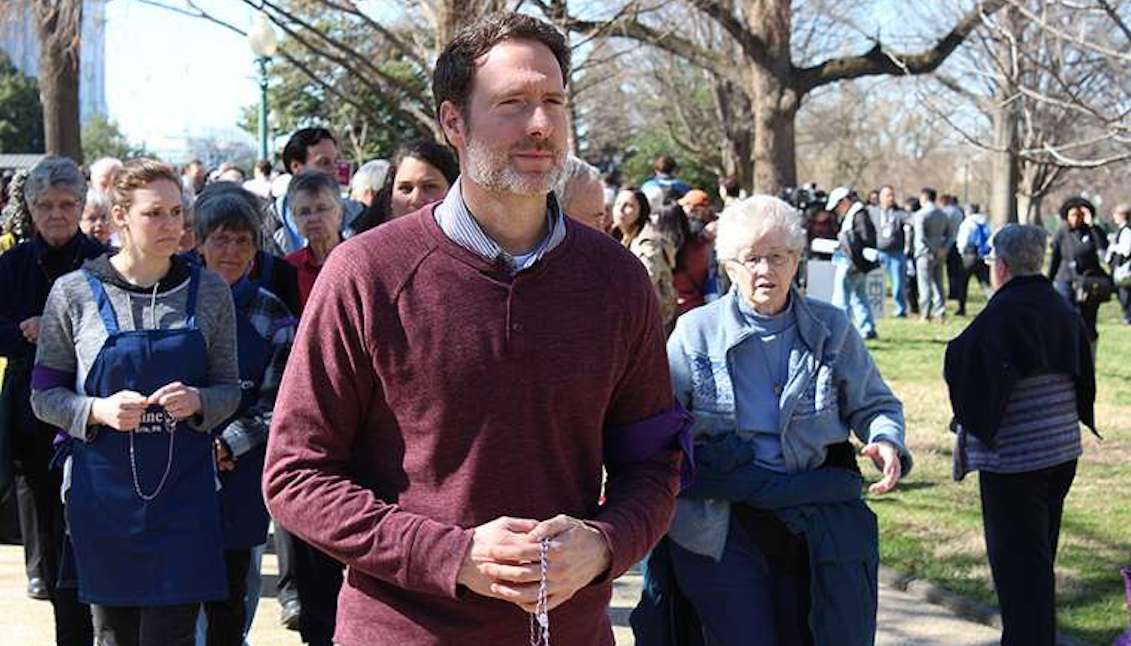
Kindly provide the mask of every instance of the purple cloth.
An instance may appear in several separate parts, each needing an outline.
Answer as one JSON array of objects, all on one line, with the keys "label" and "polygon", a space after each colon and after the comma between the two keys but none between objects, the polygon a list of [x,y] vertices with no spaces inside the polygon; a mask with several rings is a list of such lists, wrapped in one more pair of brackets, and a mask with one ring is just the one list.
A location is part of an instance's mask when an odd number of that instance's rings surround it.
[{"label": "purple cloth", "polygon": [[691,430],[695,419],[677,400],[673,407],[654,416],[628,425],[610,427],[606,429],[604,455],[606,463],[613,465],[634,463],[651,459],[663,452],[679,448],[682,454],[680,478],[682,490],[686,488],[694,481],[694,456]]},{"label": "purple cloth", "polygon": [[31,376],[31,389],[39,391],[44,391],[59,387],[64,387],[73,388],[75,381],[76,374],[72,372],[63,371],[40,365],[34,365]]},{"label": "purple cloth", "polygon": [[[1131,566],[1121,567],[1121,573],[1123,577],[1127,604],[1129,611],[1131,611]],[[1112,646],[1131,646],[1131,626],[1126,631],[1117,637]]]}]

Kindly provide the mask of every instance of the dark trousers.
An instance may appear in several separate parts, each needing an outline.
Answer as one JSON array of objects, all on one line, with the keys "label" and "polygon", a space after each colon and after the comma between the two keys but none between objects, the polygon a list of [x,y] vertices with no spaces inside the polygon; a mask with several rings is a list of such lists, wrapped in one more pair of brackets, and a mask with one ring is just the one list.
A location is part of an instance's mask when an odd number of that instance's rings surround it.
[{"label": "dark trousers", "polygon": [[300,624],[300,634],[304,642],[313,646],[332,646],[336,619],[338,595],[343,581],[343,565],[276,525],[276,547],[280,562],[279,601],[284,604],[287,599],[297,598],[301,605]]},{"label": "dark trousers", "polygon": [[1128,324],[1131,324],[1131,288],[1119,288],[1117,292],[1118,298],[1121,308],[1123,321]]},{"label": "dark trousers", "polygon": [[963,266],[964,274],[959,285],[958,299],[958,313],[965,313],[968,298],[969,284],[971,278],[976,278],[979,284],[984,288],[990,287],[989,268],[982,259],[982,258],[976,255],[968,255],[963,257]]},{"label": "dark trousers", "polygon": [[195,626],[201,604],[183,604],[169,606],[129,607],[91,605],[98,646],[193,646],[195,642]]},{"label": "dark trousers", "polygon": [[946,259],[946,271],[948,279],[947,300],[958,300],[962,283],[965,283],[965,276],[966,272],[963,264],[962,255],[958,250],[956,245],[952,244],[949,249]]},{"label": "dark trousers", "polygon": [[207,646],[242,646],[244,641],[243,632],[246,618],[245,597],[247,589],[247,577],[251,556],[251,549],[225,550],[225,557],[228,585],[228,597],[225,601],[208,602],[203,605],[207,620]]},{"label": "dark trousers", "polygon": [[694,608],[702,626],[704,642],[707,646],[739,646],[749,644],[772,644],[776,646],[812,646],[813,642],[808,626],[809,604],[809,573],[807,547],[802,539],[769,557],[741,526],[738,517],[732,513],[726,545],[721,561],[686,550],[671,540],[672,568],[680,590]]},{"label": "dark trousers", "polygon": [[982,471],[979,478],[985,539],[990,566],[1002,616],[1003,630],[1001,644],[1005,646],[1055,646],[1056,620],[1055,578],[1054,569],[1064,501],[1074,479],[1077,463],[1073,461],[1037,471],[1014,474],[995,474]]},{"label": "dark trousers", "polygon": [[277,558],[278,576],[276,587],[276,595],[278,602],[282,605],[298,600],[297,583],[294,570],[294,544],[297,539],[276,522],[274,528],[274,546]]},{"label": "dark trousers", "polygon": [[1099,302],[1089,302],[1081,303],[1077,301],[1071,282],[1067,281],[1055,281],[1054,287],[1080,314],[1083,319],[1088,332],[1089,338],[1093,343],[1098,339],[1098,331],[1097,326]]},{"label": "dark trousers", "polygon": [[62,504],[60,498],[61,474],[48,468],[53,451],[52,440],[54,435],[37,427],[34,433],[20,433],[11,439],[16,469],[15,482],[19,519],[24,546],[26,574],[28,578],[41,578],[48,587],[49,591],[53,589],[58,575],[58,558],[62,551],[62,542],[64,534]]},{"label": "dark trousers", "polygon": [[79,601],[76,588],[71,587],[65,588],[59,587],[54,590],[51,601],[53,606],[55,624],[56,646],[91,646],[94,642],[94,637],[91,610],[90,606]]}]

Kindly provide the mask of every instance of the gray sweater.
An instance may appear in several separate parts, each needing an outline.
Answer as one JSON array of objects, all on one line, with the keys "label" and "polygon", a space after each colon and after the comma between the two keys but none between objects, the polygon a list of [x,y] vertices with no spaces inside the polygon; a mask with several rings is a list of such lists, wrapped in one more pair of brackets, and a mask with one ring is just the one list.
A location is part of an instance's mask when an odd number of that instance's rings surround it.
[{"label": "gray sweater", "polygon": [[[64,275],[53,285],[42,318],[35,365],[76,376],[74,386],[32,391],[31,404],[36,416],[47,423],[65,430],[70,436],[87,441],[94,438],[88,423],[94,398],[86,395],[83,384],[108,336],[87,280],[81,270]],[[208,352],[208,386],[199,389],[203,410],[188,422],[193,429],[207,433],[235,412],[241,397],[238,369],[234,307],[230,288],[217,274],[204,270],[201,274],[196,309],[196,323],[206,341]],[[104,280],[103,285],[116,313],[121,331],[184,327],[189,280],[185,279],[174,286],[159,285],[157,293],[129,291]]]}]

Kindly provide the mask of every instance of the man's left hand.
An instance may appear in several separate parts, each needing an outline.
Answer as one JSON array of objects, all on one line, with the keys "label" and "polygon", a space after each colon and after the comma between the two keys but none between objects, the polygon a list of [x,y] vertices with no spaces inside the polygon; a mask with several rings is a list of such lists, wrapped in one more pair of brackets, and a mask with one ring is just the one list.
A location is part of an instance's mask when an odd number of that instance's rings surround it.
[{"label": "man's left hand", "polygon": [[577,591],[590,584],[611,566],[611,551],[604,537],[599,531],[579,520],[563,514],[538,524],[528,535],[530,543],[517,549],[514,554],[508,556],[508,560],[524,563],[523,565],[511,565],[495,562],[484,563],[479,566],[480,572],[496,580],[491,591],[518,605],[528,612],[536,612],[541,578],[540,557],[540,544],[543,539],[549,539],[547,583],[547,605],[550,610],[569,600]]},{"label": "man's left hand", "polygon": [[882,472],[883,478],[869,487],[869,492],[876,495],[887,493],[895,488],[901,477],[901,463],[898,448],[893,444],[885,440],[880,440],[869,444],[861,450],[861,455],[871,458],[874,463]]}]

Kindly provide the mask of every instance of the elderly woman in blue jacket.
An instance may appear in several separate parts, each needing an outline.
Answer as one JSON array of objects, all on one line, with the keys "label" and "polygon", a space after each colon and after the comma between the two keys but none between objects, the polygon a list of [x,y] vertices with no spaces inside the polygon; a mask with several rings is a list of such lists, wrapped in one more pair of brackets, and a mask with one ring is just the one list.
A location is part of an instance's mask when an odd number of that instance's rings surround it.
[{"label": "elderly woman in blue jacket", "polygon": [[[851,432],[865,445],[860,453],[874,461],[883,477],[869,488],[874,495],[891,491],[912,465],[905,445],[902,406],[883,381],[862,340],[840,308],[803,297],[792,285],[807,235],[794,208],[773,197],[756,195],[727,209],[718,223],[717,253],[734,287],[724,298],[681,316],[667,346],[676,397],[695,416],[696,482],[680,496],[669,534],[651,557],[647,589],[656,592],[656,579],[665,577],[695,617],[695,628],[666,642],[676,644],[837,644],[843,646],[873,644],[877,598],[878,535],[875,517],[862,500],[863,483],[849,439]],[[640,610],[655,600],[647,591],[633,622],[639,636],[654,644]]]}]

